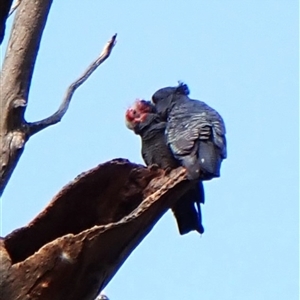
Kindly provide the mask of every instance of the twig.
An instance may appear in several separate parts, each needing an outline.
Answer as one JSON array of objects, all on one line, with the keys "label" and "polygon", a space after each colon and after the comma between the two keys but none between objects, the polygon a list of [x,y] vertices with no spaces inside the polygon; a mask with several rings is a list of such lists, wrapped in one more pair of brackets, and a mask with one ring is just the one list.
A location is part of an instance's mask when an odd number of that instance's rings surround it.
[{"label": "twig", "polygon": [[8,17],[10,17],[15,11],[19,6],[22,0],[17,0],[13,5],[10,10],[9,13]]},{"label": "twig", "polygon": [[108,42],[105,46],[99,57],[97,58],[77,80],[70,85],[67,91],[62,103],[59,108],[54,114],[49,117],[37,122],[28,123],[28,132],[29,136],[31,136],[47,127],[55,124],[61,121],[66,112],[67,111],[73,95],[76,89],[85,82],[92,73],[110,56],[112,50],[116,43],[117,34],[115,34]]}]

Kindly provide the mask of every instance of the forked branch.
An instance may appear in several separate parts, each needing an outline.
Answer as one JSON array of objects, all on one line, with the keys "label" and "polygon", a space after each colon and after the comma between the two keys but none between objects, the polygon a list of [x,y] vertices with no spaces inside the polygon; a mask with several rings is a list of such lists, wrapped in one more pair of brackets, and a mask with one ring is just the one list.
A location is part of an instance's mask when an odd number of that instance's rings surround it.
[{"label": "forked branch", "polygon": [[[52,0],[22,0],[15,16],[1,72],[0,81],[0,109],[1,113],[0,122],[0,197],[23,151],[28,138],[27,129],[27,124],[24,118],[25,111],[27,104],[31,81],[43,31],[45,27]],[[9,6],[6,11],[8,14]]]},{"label": "forked branch", "polygon": [[84,83],[93,72],[110,56],[112,50],[116,43],[117,34],[115,34],[108,42],[105,46],[100,55],[87,69],[76,81],[71,84],[67,90],[66,94],[59,108],[54,114],[49,117],[37,122],[28,123],[29,132],[29,136],[31,136],[47,127],[55,124],[61,121],[63,117],[67,111],[73,95],[77,88]]}]

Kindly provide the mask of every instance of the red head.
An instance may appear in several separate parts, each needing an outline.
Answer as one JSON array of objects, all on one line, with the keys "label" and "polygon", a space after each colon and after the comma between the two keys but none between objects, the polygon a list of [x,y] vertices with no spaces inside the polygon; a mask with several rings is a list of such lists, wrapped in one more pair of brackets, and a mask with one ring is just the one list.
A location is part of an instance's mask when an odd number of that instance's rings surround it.
[{"label": "red head", "polygon": [[154,108],[151,102],[143,100],[137,99],[131,107],[126,111],[125,118],[126,125],[129,129],[134,130],[135,126],[140,123],[144,122],[145,119],[148,113],[153,112]]}]

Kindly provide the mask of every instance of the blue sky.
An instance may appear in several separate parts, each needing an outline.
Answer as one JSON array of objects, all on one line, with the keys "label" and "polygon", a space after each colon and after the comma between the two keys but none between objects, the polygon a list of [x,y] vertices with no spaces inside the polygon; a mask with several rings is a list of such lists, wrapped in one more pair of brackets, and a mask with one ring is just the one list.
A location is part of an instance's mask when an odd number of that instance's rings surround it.
[{"label": "blue sky", "polygon": [[[141,164],[140,140],[124,126],[124,111],[138,96],[147,99],[159,88],[176,84],[179,79],[189,84],[192,98],[201,99],[219,111],[225,120],[228,133],[228,158],[223,164],[221,178],[205,183],[206,199],[203,215],[206,232],[201,238],[195,233],[179,236],[172,213],[167,213],[125,263],[104,291],[113,300],[151,300],[155,299],[226,300],[267,300],[298,299],[299,269],[299,158],[298,83],[299,79],[298,2],[293,0],[271,1],[161,1],[148,1],[87,1],[54,1],[42,42],[35,70],[26,117],[27,121],[36,121],[53,113],[59,105],[66,89],[100,53],[105,43],[114,33],[118,32],[118,42],[111,56],[75,94],[70,108],[62,122],[37,134],[27,143],[25,151],[1,199],[1,234],[5,235],[33,219],[62,187],[80,173],[110,159],[122,157]],[[2,46],[1,57],[5,54],[6,41]]]}]

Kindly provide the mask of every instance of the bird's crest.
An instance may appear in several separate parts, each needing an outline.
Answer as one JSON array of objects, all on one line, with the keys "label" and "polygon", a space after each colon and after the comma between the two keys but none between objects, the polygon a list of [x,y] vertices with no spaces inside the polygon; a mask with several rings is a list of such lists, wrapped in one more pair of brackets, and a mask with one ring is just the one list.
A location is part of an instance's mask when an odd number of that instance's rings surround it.
[{"label": "bird's crest", "polygon": [[184,83],[180,81],[178,81],[178,85],[179,84],[177,88],[176,89],[176,93],[179,94],[188,96],[190,93],[190,91],[187,85],[187,84]]}]

